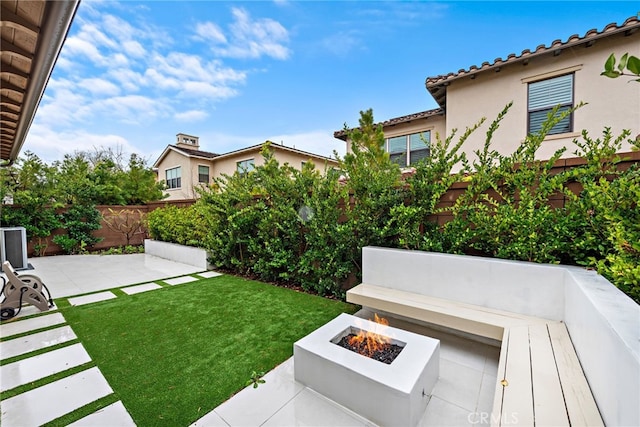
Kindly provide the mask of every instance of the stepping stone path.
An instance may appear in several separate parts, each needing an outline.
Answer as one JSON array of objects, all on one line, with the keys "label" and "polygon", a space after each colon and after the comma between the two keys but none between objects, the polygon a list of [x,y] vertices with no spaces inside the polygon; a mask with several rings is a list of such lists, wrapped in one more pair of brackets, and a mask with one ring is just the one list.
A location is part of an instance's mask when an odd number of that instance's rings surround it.
[{"label": "stepping stone path", "polygon": [[6,341],[0,342],[0,354],[2,359],[6,359],[28,353],[72,340],[78,338],[69,326],[62,327],[41,332]]},{"label": "stepping stone path", "polygon": [[[1,411],[0,424],[5,427],[35,425],[42,425],[99,399],[111,395],[113,391],[100,371],[97,367],[91,367],[79,372],[21,393],[1,401]],[[36,307],[26,306],[15,319],[0,324],[0,335],[5,341],[0,342],[0,359],[3,360],[41,350],[77,339],[77,337],[62,315],[55,306],[46,314],[28,319],[19,318],[41,313]],[[0,366],[0,391],[4,392],[90,362],[91,358],[80,342],[45,352]],[[69,425],[72,426],[136,426],[122,402],[117,401]],[[67,299],[70,304],[76,306],[117,298],[112,292],[106,291]],[[121,288],[124,293],[129,295],[163,288],[155,282]],[[170,285],[177,285],[200,280],[192,276],[183,276],[163,281]],[[203,278],[217,277],[223,274],[212,271],[207,271],[197,275]],[[25,334],[15,339],[11,336]]]},{"label": "stepping stone path", "polygon": [[[110,395],[113,391],[100,371],[96,366],[30,390],[1,401],[1,410],[0,425],[5,427],[39,425],[49,422],[103,397]],[[80,342],[50,351],[0,366],[0,388],[3,392],[89,362],[92,360]],[[6,359],[75,339],[77,338],[70,326],[64,326],[11,339],[11,336],[60,324],[66,322],[62,314],[56,312],[24,320],[17,319],[0,325],[0,336],[10,339],[0,342],[0,358]],[[77,425],[109,425],[136,426],[121,402],[95,412],[95,423],[89,417],[79,420]]]},{"label": "stepping stone path", "polygon": [[179,277],[171,279],[164,280],[164,282],[170,285],[177,285],[191,282],[200,280],[196,278],[191,276],[181,276],[183,277]]},{"label": "stepping stone path", "polygon": [[129,426],[135,426],[124,406],[121,401],[119,401],[96,412],[73,423],[69,424],[69,426],[78,427],[100,427],[102,426],[107,427],[120,426],[124,427]]},{"label": "stepping stone path", "polygon": [[134,286],[123,288],[120,289],[126,294],[130,295],[139,293],[162,288],[163,287],[159,285],[154,283],[148,283],[146,284],[145,284]]},{"label": "stepping stone path", "polygon": [[71,305],[76,306],[83,305],[96,302],[103,301],[116,298],[116,295],[111,292],[107,291],[77,297],[67,299]]},{"label": "stepping stone path", "polygon": [[213,271],[207,271],[205,272],[196,274],[199,276],[203,278],[208,278],[217,277],[222,275],[224,274]]}]

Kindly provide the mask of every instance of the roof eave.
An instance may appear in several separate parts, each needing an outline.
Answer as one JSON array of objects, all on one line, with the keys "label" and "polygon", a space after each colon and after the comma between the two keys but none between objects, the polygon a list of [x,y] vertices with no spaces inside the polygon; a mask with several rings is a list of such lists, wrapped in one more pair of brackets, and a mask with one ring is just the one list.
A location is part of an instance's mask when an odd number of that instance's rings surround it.
[{"label": "roof eave", "polygon": [[17,158],[21,150],[46,87],[65,40],[78,7],[80,0],[70,0],[66,1],[48,1],[43,16],[43,22],[41,26],[29,76],[29,80],[20,110],[20,116],[17,123],[15,135],[9,156],[4,165],[11,165]]}]

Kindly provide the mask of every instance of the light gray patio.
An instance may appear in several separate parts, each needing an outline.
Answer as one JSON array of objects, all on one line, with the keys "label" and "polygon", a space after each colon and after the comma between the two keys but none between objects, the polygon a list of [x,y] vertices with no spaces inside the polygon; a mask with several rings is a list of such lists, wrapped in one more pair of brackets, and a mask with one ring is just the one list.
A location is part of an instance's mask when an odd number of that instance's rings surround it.
[{"label": "light gray patio", "polygon": [[83,294],[130,285],[196,273],[203,270],[197,267],[172,261],[146,254],[132,254],[128,255],[67,255],[48,257],[29,258],[29,263],[35,268],[24,273],[34,274],[40,277],[51,292],[53,298],[57,298]]}]

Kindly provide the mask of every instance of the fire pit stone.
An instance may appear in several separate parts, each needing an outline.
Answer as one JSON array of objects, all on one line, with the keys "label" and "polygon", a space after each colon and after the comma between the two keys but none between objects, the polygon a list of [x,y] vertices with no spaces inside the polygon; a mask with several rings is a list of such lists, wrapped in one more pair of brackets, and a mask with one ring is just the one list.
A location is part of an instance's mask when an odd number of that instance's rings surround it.
[{"label": "fire pit stone", "polygon": [[[433,388],[439,376],[439,340],[383,325],[346,314],[342,314],[294,344],[294,376],[297,381],[379,425],[393,425],[416,426],[425,410]],[[386,364],[341,347],[335,343],[337,337],[347,333],[355,328],[391,337],[393,342],[404,347],[392,364]]]}]

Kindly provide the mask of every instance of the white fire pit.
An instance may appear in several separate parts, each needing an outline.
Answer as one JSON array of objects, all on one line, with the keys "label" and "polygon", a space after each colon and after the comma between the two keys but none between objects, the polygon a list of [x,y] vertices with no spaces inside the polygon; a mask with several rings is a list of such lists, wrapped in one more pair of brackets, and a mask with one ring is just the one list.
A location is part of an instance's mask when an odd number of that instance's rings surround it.
[{"label": "white fire pit", "polygon": [[[379,425],[392,425],[415,426],[422,417],[439,374],[439,340],[434,339],[402,330],[382,325],[346,314],[342,314],[294,344],[294,374],[296,380]],[[341,338],[358,330],[368,331],[391,338],[393,344],[399,345],[404,348],[391,364],[386,364],[346,349],[336,344]]]}]

